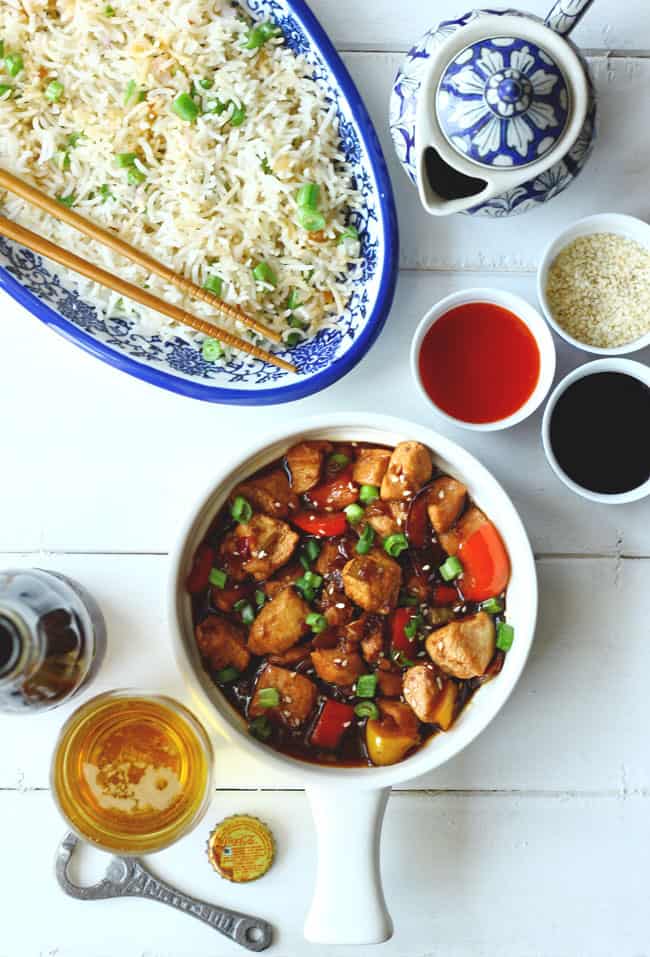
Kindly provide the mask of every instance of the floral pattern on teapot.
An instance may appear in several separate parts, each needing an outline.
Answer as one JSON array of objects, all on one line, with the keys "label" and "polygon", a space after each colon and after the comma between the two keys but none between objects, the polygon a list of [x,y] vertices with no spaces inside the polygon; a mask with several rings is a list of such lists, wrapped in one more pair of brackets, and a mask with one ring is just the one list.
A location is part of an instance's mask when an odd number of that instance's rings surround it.
[{"label": "floral pattern on teapot", "polygon": [[[459,29],[482,16],[505,15],[531,17],[518,11],[510,10],[474,10],[455,20],[444,21],[436,29],[428,31],[409,52],[395,79],[390,102],[390,129],[399,161],[413,184],[417,186],[415,138],[418,95],[433,51]],[[550,200],[565,190],[581,171],[590,156],[595,139],[596,101],[593,87],[589,78],[589,104],[585,121],[576,141],[566,156],[545,172],[525,183],[467,210],[469,214],[500,217],[526,212]],[[487,83],[483,73],[473,79],[467,71],[456,91],[456,99],[465,98],[465,105],[455,112],[460,138],[464,129],[475,125],[490,109],[486,100],[491,91],[489,77],[498,76],[498,82],[513,78],[502,76],[509,69],[515,69],[533,85],[532,77],[539,69],[548,74],[550,65],[533,56],[534,65],[520,55],[505,57],[491,39],[469,49],[489,47],[489,62],[492,67]],[[528,117],[532,134],[526,156],[531,156],[533,150],[544,146],[545,130],[542,125],[552,117],[545,111],[534,113],[537,123],[531,116],[529,107]],[[487,166],[486,157],[497,160],[495,166],[516,165],[508,162],[508,148],[501,146],[483,155],[472,155],[471,148],[478,148],[476,138],[470,148],[468,136],[463,153]],[[521,86],[521,99],[514,97],[514,116],[520,116],[525,112],[527,95],[532,92],[524,82]],[[544,98],[549,81],[545,76],[535,78],[540,96]],[[485,95],[477,102],[477,85],[480,81]],[[554,139],[559,135],[558,128],[564,125],[562,116],[558,116]],[[471,68],[484,53],[479,51],[472,58]],[[516,41],[523,46],[534,47],[530,42]],[[510,87],[509,93],[512,100],[515,87]],[[462,146],[457,139],[453,143],[458,147]],[[515,148],[510,146],[510,159]],[[494,147],[496,140],[488,140]],[[509,143],[506,136],[502,143]]]}]

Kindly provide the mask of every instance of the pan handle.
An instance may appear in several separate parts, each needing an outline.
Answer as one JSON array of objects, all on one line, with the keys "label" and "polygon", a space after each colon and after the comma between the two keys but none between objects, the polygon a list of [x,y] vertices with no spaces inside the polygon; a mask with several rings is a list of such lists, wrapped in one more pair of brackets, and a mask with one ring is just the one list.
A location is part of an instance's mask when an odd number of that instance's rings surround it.
[{"label": "pan handle", "polygon": [[386,806],[390,792],[389,788],[341,792],[339,787],[318,786],[307,789],[317,833],[318,854],[316,880],[313,899],[305,924],[305,936],[310,942],[333,945],[356,945],[382,943],[392,937],[393,925],[385,903],[380,870],[380,852],[381,830]]}]

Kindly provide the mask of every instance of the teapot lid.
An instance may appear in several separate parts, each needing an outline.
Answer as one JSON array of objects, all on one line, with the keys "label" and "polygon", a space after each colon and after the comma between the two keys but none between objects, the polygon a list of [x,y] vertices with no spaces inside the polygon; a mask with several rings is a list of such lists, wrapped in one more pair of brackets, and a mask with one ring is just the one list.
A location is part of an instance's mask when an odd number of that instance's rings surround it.
[{"label": "teapot lid", "polygon": [[436,110],[439,127],[451,146],[470,160],[483,166],[501,168],[521,167],[538,161],[557,145],[567,126],[570,110],[569,88],[563,72],[551,55],[532,41],[508,36],[497,36],[483,39],[463,49],[451,60],[443,71],[436,95]]}]

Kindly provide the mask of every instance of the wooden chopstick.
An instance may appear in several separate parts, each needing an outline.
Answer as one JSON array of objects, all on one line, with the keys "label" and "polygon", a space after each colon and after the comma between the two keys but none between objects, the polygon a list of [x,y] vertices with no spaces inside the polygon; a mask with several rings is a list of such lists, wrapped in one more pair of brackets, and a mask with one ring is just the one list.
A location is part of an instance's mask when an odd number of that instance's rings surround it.
[{"label": "wooden chopstick", "polygon": [[121,295],[159,312],[178,322],[189,326],[232,347],[285,370],[295,372],[295,366],[251,343],[245,341],[217,326],[195,316],[178,306],[171,304],[77,256],[0,215],[0,234],[65,267],[117,292]]},{"label": "wooden chopstick", "polygon": [[210,292],[129,244],[114,234],[101,227],[0,167],[0,186],[76,229],[90,238],[106,246],[150,272],[159,276],[175,286],[188,295],[206,302],[218,311],[256,331],[270,340],[279,343],[283,341],[281,335],[249,316],[238,307],[226,303]]}]

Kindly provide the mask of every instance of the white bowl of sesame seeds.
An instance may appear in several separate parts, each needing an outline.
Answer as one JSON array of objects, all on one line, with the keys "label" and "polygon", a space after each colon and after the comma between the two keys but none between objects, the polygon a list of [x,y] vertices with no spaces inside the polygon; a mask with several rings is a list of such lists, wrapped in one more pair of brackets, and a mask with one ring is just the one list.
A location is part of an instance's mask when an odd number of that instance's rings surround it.
[{"label": "white bowl of sesame seeds", "polygon": [[584,218],[571,225],[549,244],[542,257],[537,279],[539,301],[550,325],[563,339],[578,349],[604,356],[614,356],[632,353],[650,345],[650,224],[633,216],[611,213],[603,213]]}]

